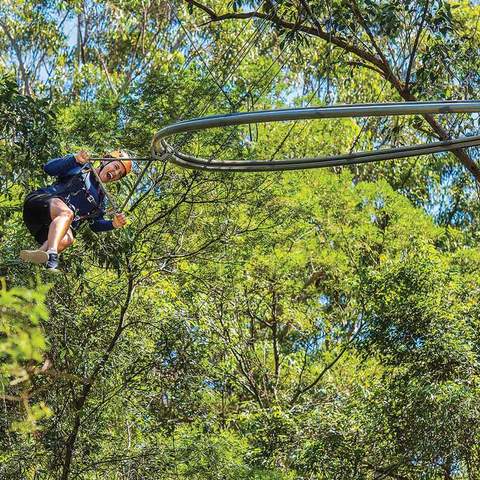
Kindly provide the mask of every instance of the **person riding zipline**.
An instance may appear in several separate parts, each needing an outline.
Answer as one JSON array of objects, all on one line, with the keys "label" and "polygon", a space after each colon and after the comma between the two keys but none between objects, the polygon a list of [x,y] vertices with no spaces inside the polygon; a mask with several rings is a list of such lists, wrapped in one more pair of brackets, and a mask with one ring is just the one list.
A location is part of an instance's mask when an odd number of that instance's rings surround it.
[{"label": "person riding zipline", "polygon": [[74,243],[74,233],[83,221],[88,221],[93,232],[102,232],[125,226],[127,217],[121,213],[116,213],[111,221],[104,219],[106,194],[101,183],[107,183],[120,180],[132,170],[132,164],[125,151],[114,151],[104,157],[112,160],[102,162],[101,168],[94,168],[89,162],[89,155],[84,151],[51,160],[44,165],[44,172],[59,179],[55,184],[37,190],[26,196],[23,209],[23,218],[28,229],[41,248],[33,250],[21,250],[20,257],[23,261],[39,264],[45,264],[48,270],[57,271],[60,253]]}]

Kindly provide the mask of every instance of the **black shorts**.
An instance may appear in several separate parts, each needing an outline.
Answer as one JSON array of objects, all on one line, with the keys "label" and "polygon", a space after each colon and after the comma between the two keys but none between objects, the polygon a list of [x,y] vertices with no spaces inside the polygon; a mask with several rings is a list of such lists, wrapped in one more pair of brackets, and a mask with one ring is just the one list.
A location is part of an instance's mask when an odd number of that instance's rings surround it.
[{"label": "black shorts", "polygon": [[47,240],[49,228],[51,222],[50,209],[50,201],[53,197],[49,194],[37,192],[33,192],[26,197],[23,208],[23,219],[28,229],[40,246]]}]

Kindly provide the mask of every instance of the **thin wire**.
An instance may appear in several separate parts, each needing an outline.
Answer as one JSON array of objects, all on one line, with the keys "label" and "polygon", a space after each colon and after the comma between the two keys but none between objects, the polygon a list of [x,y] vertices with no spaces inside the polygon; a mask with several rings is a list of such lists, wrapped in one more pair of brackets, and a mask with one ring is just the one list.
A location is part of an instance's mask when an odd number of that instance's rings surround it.
[{"label": "thin wire", "polygon": [[[232,43],[227,49],[226,51],[222,53],[218,62],[222,63],[223,59],[232,51],[234,47]],[[246,22],[245,22],[242,28],[238,34],[239,38],[244,32],[248,25],[253,19],[253,17],[252,17]],[[183,66],[180,72],[180,73],[184,71],[189,64],[195,57],[196,56],[192,55]],[[202,42],[199,48],[200,51],[204,46],[208,39],[206,39],[206,40]],[[262,0],[262,1],[256,11],[261,7],[265,0]]]},{"label": "thin wire", "polygon": [[[251,110],[262,97],[265,92],[271,84],[281,71],[287,62],[293,54],[293,50],[289,56],[285,59],[277,70],[275,74],[271,77],[269,81],[264,87],[257,97],[252,102],[248,107],[248,111],[252,111]],[[232,130],[225,141],[221,144],[219,148],[214,152],[210,158],[212,161],[217,155],[230,141],[233,137],[236,130]],[[248,95],[252,93],[258,81],[252,84],[247,94],[242,97],[239,102],[237,108],[242,104],[244,100],[248,98]],[[271,64],[267,70],[270,70],[273,65],[277,60],[284,52],[288,45],[286,45],[281,52],[277,57]],[[260,76],[260,80],[263,79],[264,75]]]},{"label": "thin wire", "polygon": [[[223,80],[224,82],[228,81],[235,71],[240,65],[246,57],[249,51],[255,43],[254,40],[248,48],[244,50],[243,55],[238,61],[237,64],[231,71]],[[272,19],[275,12],[273,12],[265,19],[263,19],[261,23],[256,32],[256,37],[259,38],[261,34],[263,34],[266,28],[267,22],[271,16]],[[243,102],[244,98],[243,98],[233,106],[233,111],[236,111]],[[218,96],[218,91],[214,96],[209,99],[210,105]],[[208,109],[209,105],[208,104],[201,113],[200,116],[204,115]],[[228,143],[228,139],[217,151],[221,150],[226,143]],[[263,74],[261,78],[263,78]]]},{"label": "thin wire", "polygon": [[234,107],[234,103],[230,97],[225,91],[221,85],[203,57],[198,50],[189,33],[186,29],[183,24],[180,20],[175,10],[172,6],[169,0],[166,0],[171,9],[173,14],[179,23],[180,27],[184,32],[190,43],[199,56],[199,58],[202,63],[207,70],[210,76],[220,91],[225,97],[231,106]]},{"label": "thin wire", "polygon": [[[282,148],[289,137],[298,123],[299,119],[293,122],[293,123],[282,140],[281,141],[272,155],[269,161],[273,161],[278,153]],[[313,99],[317,94],[319,91],[321,87],[321,82],[315,91],[314,91],[307,102],[307,107],[308,107]],[[304,123],[304,125],[301,130],[300,129],[299,135],[303,132],[306,127],[307,123]]]},{"label": "thin wire", "polygon": [[[255,43],[256,39],[255,37],[259,37],[263,33],[261,30],[267,23],[268,19],[273,16],[275,12],[273,12],[270,16],[262,20],[258,29],[252,33],[242,45],[236,54],[237,60],[234,56],[226,75],[222,78],[221,82],[226,83],[237,69]],[[208,66],[204,59],[202,54],[195,45],[193,40],[186,30],[181,19],[179,18],[170,2],[168,2],[173,13],[177,21],[185,32],[190,43],[201,59],[202,63],[208,67]],[[207,98],[207,103],[197,116],[203,115],[208,109],[212,103],[217,98],[220,93],[217,89],[214,94]],[[187,110],[195,110],[205,98],[200,98],[193,108],[189,105],[184,109],[183,114]],[[263,4],[265,0],[263,0],[259,5],[255,11],[258,11]],[[215,80],[216,87],[221,87],[216,79]],[[215,78],[210,69],[208,69],[211,77]],[[247,24],[253,19],[249,19]],[[221,89],[222,93],[227,94]],[[223,58],[226,55],[222,55]]]},{"label": "thin wire", "polygon": [[[215,83],[230,104],[232,104],[232,101],[228,95],[221,86],[203,58],[203,56],[196,46],[188,32],[185,28],[182,21],[180,19],[171,3],[167,0],[171,11],[175,17],[181,28],[184,32],[193,48],[197,53],[201,61],[204,65]],[[136,181],[130,190],[121,208],[123,210],[138,186],[145,175],[153,160],[151,158],[139,174]],[[175,149],[182,148],[191,138],[193,134],[190,134],[181,142],[174,147]],[[212,98],[207,102],[211,104],[217,97],[218,92],[212,101]],[[209,107],[208,103],[203,110],[201,116]],[[162,159],[166,160],[169,157],[163,154]],[[199,101],[194,108],[196,108],[200,102]]]},{"label": "thin wire", "polygon": [[[251,49],[255,44],[257,39],[263,34],[265,30],[268,25],[268,21],[274,16],[276,12],[274,10],[270,15],[261,21],[256,31],[251,34],[250,38],[246,40],[242,46],[237,54],[238,58],[236,65],[232,63],[230,71],[227,75],[222,78],[222,83],[228,82],[246,57]],[[200,116],[205,114],[212,102],[218,98],[219,93],[217,90],[208,100],[208,105],[201,111]],[[178,19],[179,23],[182,20]],[[259,6],[257,10],[261,7]]]},{"label": "thin wire", "polygon": [[[369,122],[369,119],[366,119],[361,128],[350,148],[349,153],[352,153]],[[384,78],[383,84],[381,89],[379,93],[376,98],[376,102],[378,102],[386,87],[387,86],[388,78]],[[406,56],[403,60],[402,64],[398,67],[397,68],[398,71],[402,71],[404,67],[406,62],[410,59],[410,56]]]},{"label": "thin wire", "polygon": [[[266,69],[258,80],[252,84],[246,94],[241,98],[236,106],[236,110],[242,104],[245,99],[252,95],[253,90],[267,74],[273,66],[283,54],[289,45],[286,42],[285,45],[275,59],[271,62],[270,66]],[[248,107],[248,111],[251,111],[252,109],[264,94],[271,84],[281,71],[293,54],[293,50],[288,57],[284,60],[277,70],[257,96]],[[217,155],[230,141],[234,135],[236,130],[234,128],[230,133],[227,138],[211,156],[209,160],[213,160]],[[300,20],[293,31],[294,34],[301,25]],[[276,12],[274,11],[269,17]]]},{"label": "thin wire", "polygon": [[[216,62],[222,64],[223,59],[227,57],[228,53],[233,50],[234,46],[232,43],[225,52],[221,54],[220,58]],[[254,17],[252,15],[252,17],[248,19],[248,21],[244,23],[243,27],[237,35],[239,39],[246,29],[249,23],[252,22]],[[258,11],[264,3],[265,1],[266,0],[262,0],[259,5],[255,10],[255,12],[259,12]],[[255,32],[254,31],[250,37],[251,39],[254,34]],[[202,48],[205,42],[199,47]],[[245,41],[243,46],[244,46],[246,42]],[[243,48],[242,46],[240,50]],[[236,55],[238,56],[238,52]]]},{"label": "thin wire", "polygon": [[[329,37],[329,41],[327,43],[327,67],[328,65],[327,74],[327,98],[329,97],[330,91],[330,83],[331,67],[332,63],[331,59],[331,55],[333,48],[331,43],[332,31],[331,33],[333,11],[331,8],[330,2],[327,2],[326,4],[328,11],[330,15],[330,28],[328,33]],[[281,141],[271,157],[269,161],[273,161],[276,156],[292,133],[298,123],[298,120],[292,124],[284,138]],[[314,25],[317,27],[317,31],[320,37],[320,23],[317,17],[313,13],[310,8],[305,9],[313,21]],[[319,91],[321,87],[321,83],[319,81],[319,86],[313,93],[309,99],[307,103],[307,107],[308,107]],[[301,133],[305,130],[307,123],[305,123],[300,132]]]},{"label": "thin wire", "polygon": [[[226,51],[222,53],[218,62],[221,63],[223,59],[227,57],[228,53],[234,49],[233,45],[230,45]],[[189,36],[190,42],[194,48],[195,51],[200,58],[202,55],[200,50],[204,45],[207,41],[201,42],[200,49],[196,48]],[[244,25],[237,36],[242,36],[248,25],[253,19],[252,16]],[[247,40],[243,44],[240,48],[239,52],[241,52],[254,36],[255,32],[253,32]],[[196,56],[192,56],[182,67],[181,72],[185,70],[189,64]],[[179,117],[181,119],[187,110],[192,110],[191,105],[186,105]],[[144,158],[140,158],[136,157],[134,160],[150,160],[151,157]],[[259,5],[255,11],[259,10],[265,1],[266,0],[262,0]],[[202,97],[193,108],[194,109],[202,102]],[[179,17],[175,15],[179,24],[181,24]],[[241,62],[237,62],[237,67],[234,67],[234,71],[236,69]],[[234,56],[231,63],[230,67],[232,66],[235,56]],[[170,4],[171,11],[174,11],[172,5]],[[201,114],[203,114],[208,107],[203,110]],[[237,52],[236,57],[240,54]],[[183,26],[182,24],[182,29],[185,30]],[[224,80],[222,78],[222,83]]]},{"label": "thin wire", "polygon": [[[134,185],[130,190],[130,191],[122,205],[121,210],[123,210],[146,173],[153,160],[148,161],[142,171],[140,172]],[[203,64],[206,65],[205,61],[203,60],[201,52],[197,49],[188,33],[184,27],[182,22],[170,2],[167,0],[172,12],[183,30],[187,35],[187,37],[201,59]],[[245,46],[249,44],[245,42],[241,49],[244,49],[243,56],[227,76],[227,81],[241,63],[246,56],[251,47],[255,44],[253,40],[247,49]],[[186,138],[173,147],[176,150],[183,147],[191,138],[195,134],[193,133],[186,136]],[[217,92],[213,98],[209,98],[208,102],[202,111],[202,116],[205,112],[216,99],[219,93]],[[226,93],[218,83],[209,68],[210,74],[221,91],[227,98],[230,104],[231,101]],[[260,25],[259,29],[257,29],[259,37],[264,32],[261,30],[262,25],[266,25],[268,20],[268,16]],[[168,152],[158,159],[155,160],[165,161],[171,155]],[[263,4],[263,0],[257,8],[257,11]],[[274,11],[270,15],[273,19]]]},{"label": "thin wire", "polygon": [[151,189],[155,188],[164,178],[166,173],[166,170],[167,162],[163,162],[162,170],[159,178],[155,179],[153,185],[150,189],[143,193],[141,197],[136,200],[129,208],[129,212],[133,212],[145,197],[150,193]]}]

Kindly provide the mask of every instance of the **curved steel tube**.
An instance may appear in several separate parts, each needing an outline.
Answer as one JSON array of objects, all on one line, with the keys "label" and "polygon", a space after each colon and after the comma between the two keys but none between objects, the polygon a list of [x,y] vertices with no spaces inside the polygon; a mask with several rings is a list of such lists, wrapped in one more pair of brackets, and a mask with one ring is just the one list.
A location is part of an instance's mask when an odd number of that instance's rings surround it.
[{"label": "curved steel tube", "polygon": [[186,168],[216,170],[255,171],[263,171],[317,168],[370,162],[456,150],[480,145],[480,136],[465,137],[444,141],[365,152],[324,157],[298,158],[280,160],[222,161],[199,158],[176,151],[164,140],[171,135],[227,126],[307,119],[315,119],[425,114],[468,113],[480,113],[480,101],[438,101],[436,102],[415,102],[380,104],[364,104],[286,109],[245,112],[222,115],[217,115],[183,121],[165,127],[154,136],[152,143],[152,156],[156,157],[166,152],[172,162]]}]

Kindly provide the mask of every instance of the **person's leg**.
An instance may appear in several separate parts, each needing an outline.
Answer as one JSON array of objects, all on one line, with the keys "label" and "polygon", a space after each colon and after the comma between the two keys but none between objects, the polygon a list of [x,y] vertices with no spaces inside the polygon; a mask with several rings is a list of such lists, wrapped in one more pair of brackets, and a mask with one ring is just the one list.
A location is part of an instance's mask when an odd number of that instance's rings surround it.
[{"label": "person's leg", "polygon": [[44,195],[34,194],[27,197],[24,206],[24,220],[26,225],[40,246],[37,250],[21,250],[20,257],[23,261],[39,264],[46,263],[49,261],[51,253],[55,253],[58,261],[58,254],[73,244],[74,238],[70,225],[73,219],[73,213],[61,199],[57,198],[49,198]]},{"label": "person's leg", "polygon": [[[49,203],[51,221],[48,227],[47,243],[46,248],[47,248],[46,253],[48,255],[48,259],[46,263],[46,268],[51,272],[58,272],[59,258],[59,253],[69,246],[72,242],[70,237],[67,234],[69,231],[74,218],[74,214],[62,200],[58,198],[52,198]],[[65,235],[68,238],[64,241]]]},{"label": "person's leg", "polygon": [[[59,252],[60,245],[69,230],[74,217],[73,213],[63,201],[57,198],[50,199],[50,214],[52,220],[49,227],[47,242],[47,251]],[[67,241],[62,243],[63,250],[72,243]]]},{"label": "person's leg", "polygon": [[58,251],[59,253],[63,251],[67,248],[73,245],[75,239],[74,238],[73,233],[71,229],[69,229],[66,234],[60,242],[59,244]]},{"label": "person's leg", "polygon": [[[63,238],[60,242],[58,248],[58,253],[60,253],[73,244],[75,239],[74,240],[73,231],[69,228],[66,235]],[[48,248],[48,240],[43,243],[39,249],[40,250],[46,252],[47,252]]]}]

